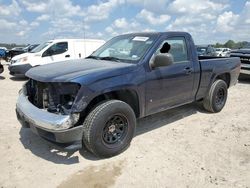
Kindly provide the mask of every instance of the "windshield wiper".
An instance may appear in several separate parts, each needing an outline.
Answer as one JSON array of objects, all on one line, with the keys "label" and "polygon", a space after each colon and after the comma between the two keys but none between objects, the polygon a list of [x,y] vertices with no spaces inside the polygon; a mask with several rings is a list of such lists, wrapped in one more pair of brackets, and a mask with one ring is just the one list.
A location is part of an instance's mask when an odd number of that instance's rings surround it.
[{"label": "windshield wiper", "polygon": [[109,56],[105,56],[107,57],[102,57],[99,59],[104,60],[116,61],[119,62],[120,60],[120,59],[115,57]]},{"label": "windshield wiper", "polygon": [[108,60],[113,61],[120,62],[120,59],[115,57],[108,56],[102,57],[95,56],[89,55],[91,56],[86,57],[86,59],[90,59],[103,60]]},{"label": "windshield wiper", "polygon": [[93,56],[91,55],[85,58],[88,59],[94,59],[99,60],[101,58],[97,56]]}]

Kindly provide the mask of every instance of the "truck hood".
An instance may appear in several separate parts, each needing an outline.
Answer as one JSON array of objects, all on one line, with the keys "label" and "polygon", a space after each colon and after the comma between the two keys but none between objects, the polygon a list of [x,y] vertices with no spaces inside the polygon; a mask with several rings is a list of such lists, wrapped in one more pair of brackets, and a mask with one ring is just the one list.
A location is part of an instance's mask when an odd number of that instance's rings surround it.
[{"label": "truck hood", "polygon": [[26,74],[26,76],[35,80],[42,82],[77,82],[81,84],[88,84],[97,80],[120,75],[125,74],[134,69],[136,65],[127,63],[109,61],[89,59],[83,59],[79,60],[72,60],[54,63],[33,68],[29,70]]}]

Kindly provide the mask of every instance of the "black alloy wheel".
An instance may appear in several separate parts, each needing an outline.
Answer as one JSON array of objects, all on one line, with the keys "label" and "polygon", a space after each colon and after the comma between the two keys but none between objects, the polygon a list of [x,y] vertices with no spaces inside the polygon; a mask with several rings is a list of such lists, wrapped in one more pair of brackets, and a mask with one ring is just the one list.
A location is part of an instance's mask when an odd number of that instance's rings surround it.
[{"label": "black alloy wheel", "polygon": [[203,107],[208,111],[214,113],[219,112],[222,110],[226,103],[228,91],[228,86],[227,84],[224,80],[218,79],[219,80],[215,80],[215,81],[210,88],[206,96],[203,101]]},{"label": "black alloy wheel", "polygon": [[110,157],[118,154],[124,151],[129,146],[132,139],[134,135],[136,124],[136,119],[135,114],[132,108],[126,103],[122,101],[116,100],[109,100],[107,101],[103,101],[92,110],[85,119],[83,126],[83,143],[89,151],[99,157]]},{"label": "black alloy wheel", "polygon": [[120,114],[119,115],[115,115],[110,118],[106,124],[103,130],[103,134],[102,135],[104,143],[109,144],[116,144],[120,142],[122,142],[126,135],[128,131],[128,122],[126,117]]},{"label": "black alloy wheel", "polygon": [[218,106],[224,105],[225,99],[225,92],[224,88],[220,88],[217,92],[215,99],[215,104]]}]

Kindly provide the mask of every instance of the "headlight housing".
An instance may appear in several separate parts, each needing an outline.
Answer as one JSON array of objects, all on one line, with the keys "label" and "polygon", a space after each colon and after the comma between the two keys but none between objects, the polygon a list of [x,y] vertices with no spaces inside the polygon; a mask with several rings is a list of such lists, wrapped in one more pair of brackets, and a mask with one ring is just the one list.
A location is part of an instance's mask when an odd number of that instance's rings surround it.
[{"label": "headlight housing", "polygon": [[18,59],[14,61],[13,59],[12,64],[16,63],[20,63],[25,62],[28,60],[28,57],[25,57]]},{"label": "headlight housing", "polygon": [[62,83],[61,82],[55,83],[49,83],[39,82],[31,79],[27,82],[26,87],[26,91],[29,99],[31,103],[33,103],[36,107],[47,110],[48,111],[54,113],[66,115],[71,113],[71,109],[76,97],[79,90],[81,86],[79,84],[75,83],[68,82]]},{"label": "headlight housing", "polygon": [[20,59],[20,62],[26,62],[28,59],[28,57],[24,57]]}]

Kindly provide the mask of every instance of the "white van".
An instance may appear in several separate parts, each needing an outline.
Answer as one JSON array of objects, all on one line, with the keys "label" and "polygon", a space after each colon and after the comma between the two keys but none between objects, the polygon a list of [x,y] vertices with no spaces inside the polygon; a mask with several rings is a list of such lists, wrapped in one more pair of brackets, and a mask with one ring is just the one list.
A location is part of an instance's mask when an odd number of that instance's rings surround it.
[{"label": "white van", "polygon": [[37,66],[43,65],[56,62],[68,60],[79,59],[84,58],[90,55],[94,51],[106,42],[102,40],[86,39],[57,39],[55,40],[51,40],[39,45],[34,49],[30,52],[18,55],[13,57],[10,64],[9,69],[11,75],[16,76],[24,76],[27,71],[31,68]]}]

